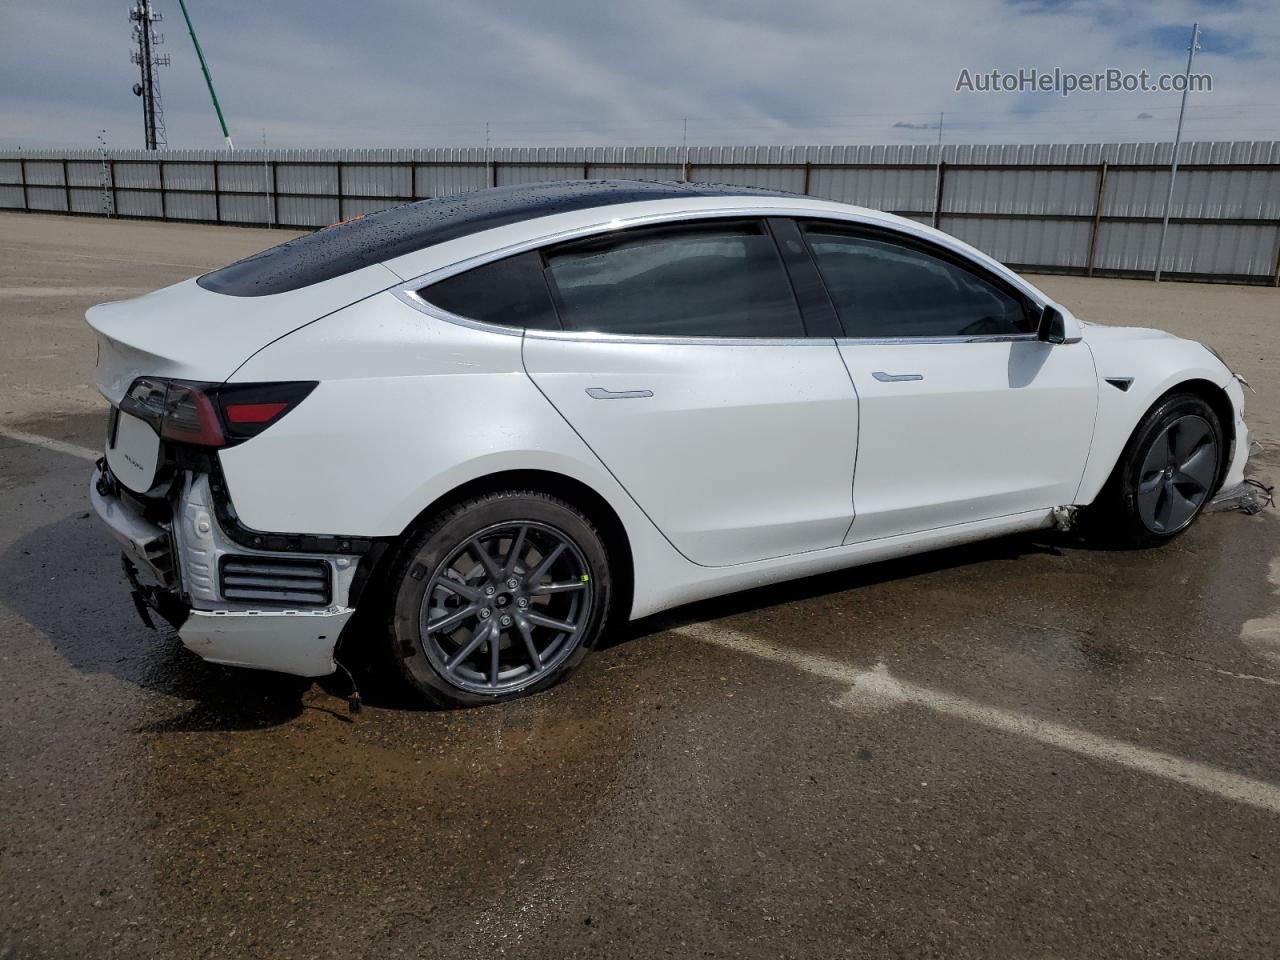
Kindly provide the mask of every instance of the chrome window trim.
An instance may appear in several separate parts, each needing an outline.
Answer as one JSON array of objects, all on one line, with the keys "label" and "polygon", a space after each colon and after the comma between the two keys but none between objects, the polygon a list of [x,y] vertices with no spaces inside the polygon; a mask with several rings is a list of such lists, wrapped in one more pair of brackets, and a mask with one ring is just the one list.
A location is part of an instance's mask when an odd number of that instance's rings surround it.
[{"label": "chrome window trim", "polygon": [[[501,259],[546,246],[635,227],[700,220],[786,217],[825,220],[833,222],[876,227],[911,238],[916,236],[896,224],[857,214],[779,204],[760,205],[634,215],[630,217],[617,217],[520,241],[490,250],[419,275],[390,288],[390,292],[405,304],[431,317],[479,331],[510,336],[579,341],[684,345],[773,345],[830,345],[832,337],[771,338],[741,338],[631,335],[584,331],[547,330],[505,326],[472,319],[446,311],[421,297],[418,290],[462,272]],[[933,338],[891,338],[884,340],[853,338],[834,338],[836,343],[974,342],[1037,338],[1035,334],[1010,336]],[[1014,273],[1018,282],[1013,284],[1041,307],[1047,302],[1041,294]],[[976,269],[989,270],[986,264],[973,260]],[[956,256],[968,258],[962,251],[952,251]]]},{"label": "chrome window trim", "polygon": [[414,290],[400,286],[392,289],[392,294],[407,305],[433,318],[475,330],[507,336],[522,337],[525,332],[524,328],[505,326],[472,319],[449,312],[425,300]]},{"label": "chrome window trim", "polygon": [[985,343],[1004,342],[1027,342],[1039,340],[1036,333],[971,336],[873,337],[864,338],[850,337],[836,337],[837,344],[850,346],[869,345],[941,344]]},{"label": "chrome window trim", "polygon": [[765,338],[636,335],[612,334],[595,331],[555,331],[530,329],[525,331],[525,337],[531,339],[554,340],[601,344],[614,343],[626,343],[660,345],[707,346],[822,346],[830,348],[834,342],[831,337]]}]

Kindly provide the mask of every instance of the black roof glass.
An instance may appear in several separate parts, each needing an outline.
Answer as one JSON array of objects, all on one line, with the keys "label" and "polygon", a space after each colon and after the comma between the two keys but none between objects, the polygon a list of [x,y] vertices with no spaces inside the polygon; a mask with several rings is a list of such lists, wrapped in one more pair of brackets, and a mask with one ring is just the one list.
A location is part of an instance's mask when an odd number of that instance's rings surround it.
[{"label": "black roof glass", "polygon": [[528,219],[577,210],[639,201],[696,196],[728,195],[789,196],[781,192],[751,188],[672,182],[621,180],[553,181],[502,187],[409,203],[332,226],[287,242],[201,276],[197,282],[205,289],[234,296],[260,296],[291,291],[440,243]]}]

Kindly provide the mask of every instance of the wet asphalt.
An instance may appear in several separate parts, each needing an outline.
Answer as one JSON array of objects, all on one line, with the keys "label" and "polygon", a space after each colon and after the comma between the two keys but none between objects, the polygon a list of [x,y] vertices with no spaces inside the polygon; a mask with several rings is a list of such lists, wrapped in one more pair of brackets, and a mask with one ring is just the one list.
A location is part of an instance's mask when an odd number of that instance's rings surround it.
[{"label": "wet asphalt", "polygon": [[[115,546],[87,511],[88,461],[0,436],[0,960],[35,958],[903,957],[988,958],[1277,957],[1280,948],[1280,517],[1212,514],[1164,550],[1099,552],[1056,537],[1012,538],[776,587],[681,610],[618,632],[565,684],[537,698],[466,712],[425,712],[366,689],[366,711],[348,715],[343,684],[212,667],[185,651],[171,632],[146,630],[130,605]],[[286,238],[276,231],[0,214],[0,426],[98,449],[106,415],[90,383],[94,344],[80,317],[89,303],[142,293]],[[1248,415],[1263,449],[1252,472],[1280,477],[1274,289],[1040,277],[1091,318],[1129,318],[1211,338],[1257,386]],[[926,696],[886,700],[861,678],[886,674]]]},{"label": "wet asphalt", "polygon": [[[1141,552],[1095,551],[1058,537],[1014,538],[799,582],[684,609],[619,632],[565,684],[538,698],[471,711],[425,711],[373,696],[358,718],[346,713],[344,684],[219,668],[188,654],[169,631],[147,631],[132,612],[113,544],[87,512],[87,461],[0,437],[0,958],[39,957],[1273,957],[1280,953],[1280,812],[955,717],[920,703],[886,703],[795,667],[694,638],[689,624],[892,676],[980,704],[1274,785],[1280,797],[1280,571],[1275,517],[1215,513],[1165,549]],[[98,414],[26,421],[23,430],[94,448],[102,435]]]}]

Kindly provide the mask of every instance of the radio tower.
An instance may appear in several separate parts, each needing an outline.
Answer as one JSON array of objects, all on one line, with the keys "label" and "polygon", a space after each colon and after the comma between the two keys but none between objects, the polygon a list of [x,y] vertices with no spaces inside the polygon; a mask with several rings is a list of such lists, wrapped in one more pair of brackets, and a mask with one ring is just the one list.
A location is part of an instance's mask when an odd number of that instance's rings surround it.
[{"label": "radio tower", "polygon": [[155,67],[170,65],[170,57],[166,54],[156,54],[155,49],[165,41],[162,35],[156,33],[154,25],[162,20],[162,15],[153,10],[151,0],[135,0],[129,14],[135,48],[131,53],[131,61],[140,67],[140,82],[134,84],[132,92],[142,100],[144,123],[145,149],[152,150],[164,148],[167,144],[161,97],[155,73]]}]

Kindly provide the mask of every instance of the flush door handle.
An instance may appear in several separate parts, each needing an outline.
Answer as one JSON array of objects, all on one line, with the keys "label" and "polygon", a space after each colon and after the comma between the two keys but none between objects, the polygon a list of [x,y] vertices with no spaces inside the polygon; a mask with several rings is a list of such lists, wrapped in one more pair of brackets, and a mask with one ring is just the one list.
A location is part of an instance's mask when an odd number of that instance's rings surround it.
[{"label": "flush door handle", "polygon": [[881,371],[875,371],[872,375],[876,381],[887,383],[897,382],[920,381],[924,379],[922,374],[911,373],[907,374],[891,374]]},{"label": "flush door handle", "polygon": [[654,396],[653,390],[642,389],[614,391],[599,387],[587,388],[586,392],[591,398],[600,400],[650,398]]}]

